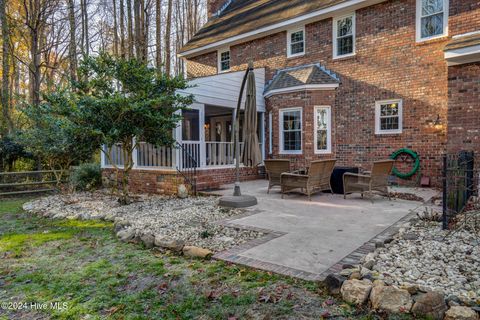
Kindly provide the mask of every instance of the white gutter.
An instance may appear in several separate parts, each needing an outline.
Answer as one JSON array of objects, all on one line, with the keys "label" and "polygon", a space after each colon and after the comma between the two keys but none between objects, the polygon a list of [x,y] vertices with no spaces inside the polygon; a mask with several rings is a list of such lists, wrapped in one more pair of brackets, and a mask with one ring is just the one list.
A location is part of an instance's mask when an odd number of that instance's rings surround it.
[{"label": "white gutter", "polygon": [[350,11],[354,11],[360,8],[380,3],[387,0],[351,0],[330,7],[315,11],[311,13],[287,20],[268,26],[219,41],[194,49],[178,54],[178,57],[186,57],[225,46],[235,44],[264,36],[268,34],[274,33],[285,30],[293,26],[302,24],[304,25],[312,22],[342,14],[343,12]]},{"label": "white gutter", "polygon": [[466,47],[462,48],[449,50],[445,51],[444,56],[448,66],[452,66],[469,63],[480,61],[480,45],[476,45],[474,46]]},{"label": "white gutter", "polygon": [[279,89],[271,90],[268,91],[264,94],[264,98],[268,98],[274,95],[301,91],[312,90],[310,91],[323,90],[333,90],[339,87],[339,84],[312,84],[310,85],[306,85],[291,87]]}]

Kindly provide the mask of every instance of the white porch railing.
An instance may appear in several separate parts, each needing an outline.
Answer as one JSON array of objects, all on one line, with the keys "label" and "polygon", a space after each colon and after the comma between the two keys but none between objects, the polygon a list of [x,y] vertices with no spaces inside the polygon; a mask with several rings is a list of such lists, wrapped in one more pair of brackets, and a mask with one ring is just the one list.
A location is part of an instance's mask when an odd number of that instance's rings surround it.
[{"label": "white porch railing", "polygon": [[[206,146],[206,167],[213,166],[227,166],[235,164],[235,148],[233,142],[205,142]],[[240,149],[242,153],[244,144],[240,142]]]},{"label": "white porch railing", "polygon": [[[134,161],[134,168],[150,168],[175,169],[178,167],[180,169],[195,168],[210,168],[223,166],[232,167],[235,165],[235,150],[233,142],[223,142],[209,141],[205,142],[191,141],[181,141],[182,150],[174,147],[158,147],[145,143],[140,143],[134,153],[133,159]],[[109,162],[107,157],[102,155],[103,160],[102,164],[107,167],[111,166],[113,162],[116,166],[123,166],[124,160],[121,144],[116,144],[110,150],[110,156],[112,163]],[[240,151],[243,152],[244,143],[240,143]],[[262,148],[262,143],[259,147]]]},{"label": "white porch railing", "polygon": [[140,142],[136,150],[136,166],[141,167],[149,167],[172,168],[175,163],[176,152],[174,148],[170,147],[156,147],[150,144]]},{"label": "white porch railing", "polygon": [[105,156],[104,158],[103,165],[106,166],[110,166],[114,164],[118,166],[123,166],[124,164],[124,155],[122,149],[122,144],[115,144],[108,150],[104,145],[104,152],[108,152],[109,153],[109,157]]}]

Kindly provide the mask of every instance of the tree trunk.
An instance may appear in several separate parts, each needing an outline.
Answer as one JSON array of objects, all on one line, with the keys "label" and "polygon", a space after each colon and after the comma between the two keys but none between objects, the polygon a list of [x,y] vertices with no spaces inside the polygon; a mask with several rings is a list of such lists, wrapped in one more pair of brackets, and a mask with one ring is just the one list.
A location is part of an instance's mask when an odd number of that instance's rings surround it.
[{"label": "tree trunk", "polygon": [[128,56],[129,58],[133,58],[134,54],[133,55],[134,50],[134,46],[133,27],[133,22],[131,6],[131,0],[126,0],[127,8],[127,16],[128,46]]},{"label": "tree trunk", "polygon": [[124,0],[120,0],[120,47],[121,52],[120,54],[122,58],[125,58],[126,53],[125,42],[125,23]]},{"label": "tree trunk", "polygon": [[161,74],[162,59],[161,52],[161,40],[162,36],[161,29],[162,29],[161,22],[161,12],[162,1],[160,0],[156,0],[156,65],[158,73]]},{"label": "tree trunk", "polygon": [[85,55],[89,57],[90,51],[90,43],[89,32],[88,9],[87,5],[86,0],[80,0],[82,4],[82,8],[83,26],[83,32],[85,39],[84,43],[85,49]]},{"label": "tree trunk", "polygon": [[76,34],[75,11],[75,7],[74,0],[68,0],[69,14],[70,35],[69,52],[69,61],[70,81],[77,81],[77,61],[76,38]]},{"label": "tree trunk", "polygon": [[0,0],[0,19],[2,34],[2,42],[3,40],[2,49],[2,78],[1,99],[3,119],[5,123],[4,127],[8,133],[13,131],[13,124],[11,119],[10,110],[9,82],[10,70],[10,39],[9,26],[6,15],[6,0]]},{"label": "tree trunk", "polygon": [[171,72],[171,42],[170,44],[171,36],[172,14],[173,1],[172,0],[168,0],[167,15],[166,29],[165,38],[165,72],[167,76],[169,76]]},{"label": "tree trunk", "polygon": [[113,16],[114,24],[113,28],[114,42],[114,54],[117,58],[119,54],[119,43],[118,30],[117,17],[116,0],[112,0],[113,6]]},{"label": "tree trunk", "polygon": [[40,65],[41,63],[41,54],[39,51],[39,40],[38,30],[30,29],[30,52],[32,60],[30,67],[30,103],[36,106],[40,104],[40,95],[41,73]]}]

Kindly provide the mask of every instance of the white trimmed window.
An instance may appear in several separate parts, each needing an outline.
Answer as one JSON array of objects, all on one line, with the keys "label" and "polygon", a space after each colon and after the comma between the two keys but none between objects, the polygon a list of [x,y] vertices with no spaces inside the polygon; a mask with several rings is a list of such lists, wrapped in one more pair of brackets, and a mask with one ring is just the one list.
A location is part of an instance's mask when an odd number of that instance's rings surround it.
[{"label": "white trimmed window", "polygon": [[375,108],[375,134],[398,134],[402,133],[403,111],[403,105],[402,100],[386,100],[382,101],[377,101]]},{"label": "white trimmed window", "polygon": [[333,21],[333,57],[336,58],[350,56],[355,54],[355,13],[335,18]]},{"label": "white trimmed window", "polygon": [[417,41],[423,41],[446,36],[448,32],[448,0],[417,0],[416,19],[416,35]]},{"label": "white trimmed window", "polygon": [[315,106],[314,121],[314,134],[315,154],[324,154],[331,153],[331,106]]},{"label": "white trimmed window", "polygon": [[285,154],[302,154],[302,108],[289,108],[280,110],[280,122],[279,126],[280,130],[280,153]]},{"label": "white trimmed window", "polygon": [[218,69],[220,73],[222,72],[226,72],[230,70],[230,49],[226,49],[218,52]]},{"label": "white trimmed window", "polygon": [[268,116],[269,130],[269,154],[272,154],[273,152],[273,116],[272,112],[269,112]]},{"label": "white trimmed window", "polygon": [[288,44],[287,52],[287,56],[290,57],[294,57],[304,55],[305,51],[305,28],[303,27],[299,29],[297,29],[291,30],[287,32],[287,46]]}]

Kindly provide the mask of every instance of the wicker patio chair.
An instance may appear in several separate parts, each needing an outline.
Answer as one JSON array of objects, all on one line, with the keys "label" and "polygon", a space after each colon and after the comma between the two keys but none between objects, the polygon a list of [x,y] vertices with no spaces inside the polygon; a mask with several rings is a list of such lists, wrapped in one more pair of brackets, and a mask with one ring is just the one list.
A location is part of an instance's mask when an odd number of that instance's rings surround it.
[{"label": "wicker patio chair", "polygon": [[296,189],[300,189],[300,191],[307,195],[309,200],[311,201],[311,194],[318,191],[331,190],[330,180],[335,164],[336,160],[319,160],[317,161],[312,161],[307,174],[291,173],[283,173],[281,176],[282,198],[284,197],[284,194]]},{"label": "wicker patio chair", "polygon": [[344,187],[344,198],[346,199],[346,194],[357,193],[361,193],[362,198],[366,192],[373,197],[374,190],[386,196],[390,199],[390,196],[388,190],[388,178],[391,173],[395,160],[383,160],[381,161],[375,161],[371,171],[363,174],[345,173],[343,177]]},{"label": "wicker patio chair", "polygon": [[290,172],[290,160],[283,159],[279,159],[275,160],[269,159],[271,160],[264,160],[266,172],[268,176],[269,182],[267,193],[269,193],[270,189],[275,186],[281,186],[281,174],[286,172]]}]

